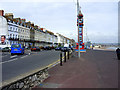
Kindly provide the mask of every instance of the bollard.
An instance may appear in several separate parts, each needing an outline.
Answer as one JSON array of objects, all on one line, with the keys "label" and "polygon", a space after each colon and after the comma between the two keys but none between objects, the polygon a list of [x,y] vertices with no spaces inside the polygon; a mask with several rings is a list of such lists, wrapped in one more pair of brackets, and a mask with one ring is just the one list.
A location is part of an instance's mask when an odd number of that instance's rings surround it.
[{"label": "bollard", "polygon": [[64,52],[64,62],[66,62],[66,52]]},{"label": "bollard", "polygon": [[68,60],[69,58],[69,50],[68,52]]},{"label": "bollard", "polygon": [[62,66],[62,51],[60,54],[60,66]]}]

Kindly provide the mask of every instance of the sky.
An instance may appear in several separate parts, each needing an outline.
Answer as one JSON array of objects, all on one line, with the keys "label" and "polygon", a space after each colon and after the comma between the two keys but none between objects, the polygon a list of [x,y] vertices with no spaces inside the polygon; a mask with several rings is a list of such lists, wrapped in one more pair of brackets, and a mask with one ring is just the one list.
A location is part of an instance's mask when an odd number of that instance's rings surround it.
[{"label": "sky", "polygon": [[[59,33],[69,38],[73,39],[77,42],[77,18],[77,11],[76,0],[17,0],[0,0],[0,9],[4,10],[5,13],[13,13],[15,18],[20,17],[20,18],[24,18],[28,21],[30,21],[39,26],[47,29],[55,33]],[[118,0],[79,0],[80,2],[81,10],[84,16],[84,30],[83,28],[84,36],[84,41],[85,43],[88,39],[93,43],[117,43],[118,41]],[[86,31],[87,33],[87,38],[86,35]]]}]

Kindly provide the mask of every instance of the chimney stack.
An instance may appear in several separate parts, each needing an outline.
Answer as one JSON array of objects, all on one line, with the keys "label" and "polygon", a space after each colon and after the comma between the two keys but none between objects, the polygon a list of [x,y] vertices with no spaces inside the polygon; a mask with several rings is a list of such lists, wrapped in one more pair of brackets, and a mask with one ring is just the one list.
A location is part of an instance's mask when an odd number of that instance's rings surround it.
[{"label": "chimney stack", "polygon": [[42,30],[43,32],[43,28],[39,28]]},{"label": "chimney stack", "polygon": [[38,29],[38,26],[36,25],[33,27],[36,29]]},{"label": "chimney stack", "polygon": [[32,21],[31,26],[35,27],[34,26],[34,23]]},{"label": "chimney stack", "polygon": [[19,18],[13,18],[18,22],[20,22],[22,20]]},{"label": "chimney stack", "polygon": [[13,13],[5,13],[5,17],[12,19],[13,19]]},{"label": "chimney stack", "polygon": [[26,19],[21,19],[22,22],[26,22]]},{"label": "chimney stack", "polygon": [[0,16],[3,16],[4,14],[4,10],[0,10]]}]

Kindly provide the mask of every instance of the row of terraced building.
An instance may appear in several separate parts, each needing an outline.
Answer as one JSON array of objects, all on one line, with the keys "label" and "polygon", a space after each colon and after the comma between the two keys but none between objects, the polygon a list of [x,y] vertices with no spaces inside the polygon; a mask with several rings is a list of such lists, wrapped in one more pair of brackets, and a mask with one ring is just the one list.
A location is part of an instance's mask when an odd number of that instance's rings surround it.
[{"label": "row of terraced building", "polygon": [[[16,44],[20,43],[18,44],[24,44],[22,45],[30,47],[33,46],[58,46],[59,44],[61,45],[68,44],[73,46],[74,44],[75,46],[75,41],[72,39],[66,37],[58,33],[54,33],[49,30],[47,30],[47,29],[34,24],[35,23],[33,23],[29,21],[27,23],[26,19],[16,18],[15,19],[13,13],[5,13],[4,15],[4,10],[0,10],[0,36],[3,36],[3,34],[6,38],[6,45]],[[0,42],[1,44],[1,39]]]}]

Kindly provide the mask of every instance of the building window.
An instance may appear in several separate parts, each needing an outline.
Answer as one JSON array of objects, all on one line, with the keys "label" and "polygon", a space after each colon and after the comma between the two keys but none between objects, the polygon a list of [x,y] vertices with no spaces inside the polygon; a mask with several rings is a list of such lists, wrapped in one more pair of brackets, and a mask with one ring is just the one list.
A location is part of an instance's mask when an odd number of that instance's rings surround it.
[{"label": "building window", "polygon": [[17,39],[17,34],[16,37]]},{"label": "building window", "polygon": [[13,37],[14,39],[14,35],[13,33]]},{"label": "building window", "polygon": [[10,39],[12,36],[12,34],[10,34]]},{"label": "building window", "polygon": [[18,29],[18,32],[20,32],[20,29]]},{"label": "building window", "polygon": [[17,29],[16,27],[16,31],[17,33]]},{"label": "building window", "polygon": [[13,32],[15,29],[16,28],[13,28]]},{"label": "building window", "polygon": [[10,42],[10,46],[12,44],[11,40]]},{"label": "building window", "polygon": [[12,27],[10,27],[10,30],[12,30]]}]

